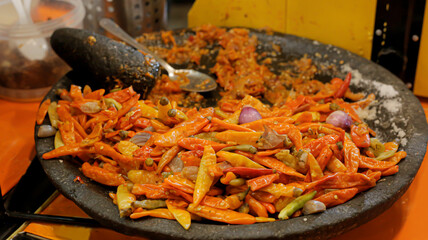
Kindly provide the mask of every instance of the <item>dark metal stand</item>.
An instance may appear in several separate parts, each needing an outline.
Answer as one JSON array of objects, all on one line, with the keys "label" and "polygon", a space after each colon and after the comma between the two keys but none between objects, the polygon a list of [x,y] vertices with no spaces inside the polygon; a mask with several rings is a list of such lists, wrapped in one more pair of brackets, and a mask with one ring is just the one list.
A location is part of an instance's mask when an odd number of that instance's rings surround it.
[{"label": "dark metal stand", "polygon": [[90,227],[102,227],[99,223],[93,219],[89,218],[85,218],[37,214],[33,213],[55,192],[55,189],[49,181],[40,164],[37,159],[34,159],[28,169],[26,173],[12,190],[3,197],[0,186],[0,239],[8,237],[26,221],[45,222],[60,224],[66,224]]}]

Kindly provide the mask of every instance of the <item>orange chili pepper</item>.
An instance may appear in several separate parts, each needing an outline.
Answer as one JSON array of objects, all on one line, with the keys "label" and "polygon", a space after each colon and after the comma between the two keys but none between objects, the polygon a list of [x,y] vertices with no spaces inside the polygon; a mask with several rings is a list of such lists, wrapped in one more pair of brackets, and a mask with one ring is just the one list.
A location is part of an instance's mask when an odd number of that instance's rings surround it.
[{"label": "orange chili pepper", "polygon": [[239,208],[243,203],[240,199],[238,195],[236,194],[232,194],[234,195],[231,195],[225,198],[224,201],[226,201],[228,203],[229,207],[229,209],[233,210]]},{"label": "orange chili pepper", "polygon": [[337,143],[339,141],[340,137],[337,135],[327,135],[320,138],[314,140],[308,143],[303,146],[304,149],[309,149],[311,153],[314,157],[318,157],[318,156],[324,147],[328,145]]},{"label": "orange chili pepper", "polygon": [[373,186],[377,183],[369,177],[365,175],[360,173],[355,173],[349,172],[345,173],[339,172],[338,173],[327,175],[320,179],[307,184],[306,188],[307,190],[315,188],[325,189],[329,188],[330,189],[338,189],[355,187],[360,186]]},{"label": "orange chili pepper", "polygon": [[192,202],[193,200],[193,196],[187,193],[185,193],[185,192],[166,184],[164,187],[170,190],[170,193],[183,198],[184,199],[188,202]]},{"label": "orange chili pepper", "polygon": [[133,96],[137,93],[133,90],[132,86],[122,90],[113,92],[108,94],[103,97],[106,98],[111,98],[122,104],[123,103],[127,101]]},{"label": "orange chili pepper", "polygon": [[360,148],[369,147],[370,145],[370,139],[368,127],[366,124],[359,124],[358,126],[354,125],[351,126],[351,134],[352,140],[355,144],[356,146]]},{"label": "orange chili pepper", "polygon": [[275,206],[271,203],[263,202],[259,201],[266,209],[270,214],[274,214],[276,211]]},{"label": "orange chili pepper", "polygon": [[177,175],[171,175],[164,179],[164,183],[176,189],[183,191],[183,192],[193,194],[195,186],[195,185],[192,181],[185,178],[181,177]]},{"label": "orange chili pepper", "polygon": [[345,189],[333,191],[322,195],[314,199],[314,200],[319,201],[325,204],[326,207],[332,207],[343,203],[349,200],[355,196],[358,192],[358,188],[347,188],[349,189]]},{"label": "orange chili pepper", "polygon": [[271,128],[282,128],[294,122],[293,118],[287,117],[272,117],[270,118],[264,118],[254,121],[248,123],[242,124],[240,126],[251,129],[258,132],[263,132],[264,130],[264,125],[265,125]]},{"label": "orange chili pepper", "polygon": [[317,161],[311,153],[308,154],[307,163],[309,167],[309,173],[311,173],[306,175],[310,176],[310,180],[313,181],[317,180],[323,177],[324,175],[321,168],[318,163]]},{"label": "orange chili pepper", "polygon": [[250,210],[251,210],[259,217],[268,217],[267,209],[265,208],[263,204],[262,204],[258,201],[249,195],[247,195],[245,199],[245,202],[249,204]]},{"label": "orange chili pepper", "polygon": [[159,218],[170,219],[172,220],[176,218],[174,216],[168,209],[164,208],[159,208],[157,209],[147,210],[139,212],[135,212],[130,215],[131,220],[132,219],[136,219],[147,216],[155,217]]},{"label": "orange chili pepper", "polygon": [[81,87],[76,85],[71,84],[73,85],[70,86],[70,90],[69,95],[73,101],[78,101],[83,99],[83,95],[81,89]]},{"label": "orange chili pepper", "polygon": [[253,197],[261,202],[272,203],[274,203],[277,198],[272,194],[267,192],[259,191],[255,191],[257,192],[252,192],[251,194]]},{"label": "orange chili pepper", "polygon": [[218,165],[222,163],[218,163],[214,165],[211,165],[208,169],[209,176],[210,175],[214,177],[218,177],[223,176],[223,171]]},{"label": "orange chili pepper", "polygon": [[278,171],[287,175],[293,176],[304,179],[304,175],[301,174],[294,169],[290,167],[289,167],[282,162],[274,158],[268,157],[260,157],[256,155],[253,160],[258,163],[262,165]]},{"label": "orange chili pepper", "polygon": [[[74,127],[79,133],[82,137],[87,137],[87,134],[84,129],[76,119],[71,116],[68,106],[64,105],[58,105],[57,110],[58,115],[61,121],[66,122],[64,121],[69,121],[73,123]],[[89,122],[85,123],[88,124],[88,123]]]},{"label": "orange chili pepper", "polygon": [[406,157],[406,152],[402,151],[395,153],[393,157],[392,157],[388,160],[383,161],[379,161],[374,159],[363,156],[360,156],[359,161],[360,159],[360,167],[362,168],[366,168],[374,170],[378,170],[382,171],[392,167],[397,164],[400,160]]},{"label": "orange chili pepper", "polygon": [[123,155],[116,151],[114,148],[107,144],[102,142],[98,142],[94,143],[94,148],[96,153],[107,156],[111,158],[115,161],[119,163],[120,166],[128,170],[134,169],[138,169],[139,165],[139,162],[131,157]]},{"label": "orange chili pepper", "polygon": [[223,199],[219,198],[220,197],[205,196],[200,203],[202,205],[211,207],[219,209],[229,209],[230,207],[229,203]]},{"label": "orange chili pepper", "polygon": [[274,155],[275,154],[281,151],[283,149],[271,149],[273,150],[269,150],[261,151],[257,152],[256,155],[261,157]]},{"label": "orange chili pepper", "polygon": [[344,144],[344,161],[348,172],[357,172],[360,162],[360,152],[356,145],[349,138],[345,137]]},{"label": "orange chili pepper", "polygon": [[65,145],[68,145],[76,142],[75,136],[74,133],[74,126],[72,122],[67,121],[63,123],[58,123],[58,127],[61,134],[62,141],[63,141]]},{"label": "orange chili pepper", "polygon": [[140,94],[136,94],[127,101],[122,104],[122,108],[116,112],[118,113],[115,115],[119,118],[123,116],[124,115],[129,112],[129,110],[137,104],[140,97]]},{"label": "orange chili pepper", "polygon": [[179,146],[174,146],[168,150],[163,154],[161,159],[158,165],[156,172],[158,175],[163,169],[178,153],[181,149]]},{"label": "orange chili pepper", "polygon": [[389,176],[394,174],[398,172],[399,171],[399,167],[400,166],[396,165],[394,166],[382,171],[381,174],[383,176]]},{"label": "orange chili pepper", "polygon": [[330,160],[333,155],[333,153],[329,146],[327,144],[321,151],[316,160],[317,160],[318,163],[322,171],[323,170],[324,170],[327,164]]},{"label": "orange chili pepper", "polygon": [[228,123],[215,117],[213,117],[211,121],[214,124],[216,124],[221,127],[228,130],[233,130],[243,132],[256,132],[253,130],[239,125]]},{"label": "orange chili pepper", "polygon": [[279,174],[273,173],[275,174],[271,174],[262,176],[248,180],[247,181],[247,185],[250,186],[250,187],[253,192],[258,190],[273,183],[275,180],[279,179]]},{"label": "orange chili pepper", "polygon": [[214,177],[209,174],[208,170],[210,166],[215,164],[216,162],[216,157],[214,149],[210,146],[205,146],[204,151],[199,168],[193,195],[193,202],[195,205],[199,205],[203,198],[209,190],[214,180]]},{"label": "orange chili pepper", "polygon": [[256,222],[256,220],[254,216],[248,214],[236,212],[237,211],[218,209],[201,205],[197,206],[194,204],[190,204],[187,210],[192,213],[199,216],[210,220],[228,223],[231,224],[252,224]]},{"label": "orange chili pepper", "polygon": [[216,151],[218,151],[230,145],[226,144],[224,144],[208,140],[196,138],[182,138],[176,143],[180,146],[186,149],[191,150],[203,150],[205,145],[209,145]]},{"label": "orange chili pepper", "polygon": [[118,186],[125,183],[125,179],[121,176],[121,174],[111,172],[102,168],[94,166],[92,166],[88,163],[86,162],[82,164],[82,172],[86,177],[90,178],[95,181],[105,185],[112,186]]},{"label": "orange chili pepper", "polygon": [[52,150],[52,151],[45,153],[42,155],[43,159],[49,159],[56,158],[62,156],[71,155],[75,155],[79,153],[87,152],[89,153],[93,153],[95,152],[93,148],[90,148],[86,149],[81,147],[79,143],[73,143],[71,144],[65,145],[58,148]]},{"label": "orange chili pepper", "polygon": [[198,153],[203,151],[197,150],[192,150],[194,151],[190,151],[182,152],[181,155],[181,159],[183,162],[185,166],[199,166],[201,160],[199,156],[201,156],[203,155]]},{"label": "orange chili pepper", "polygon": [[221,183],[225,185],[228,185],[230,181],[237,178],[235,174],[232,172],[227,172],[226,175],[223,176],[220,180]]},{"label": "orange chili pepper", "polygon": [[196,134],[210,121],[201,115],[199,114],[193,118],[189,118],[189,119],[177,125],[173,128],[169,130],[165,133],[157,136],[155,142],[156,145],[166,147],[170,147],[175,146],[180,139]]},{"label": "orange chili pepper", "polygon": [[48,111],[49,105],[51,104],[51,100],[50,99],[46,99],[40,106],[37,113],[36,119],[36,123],[40,125],[41,124],[42,124]]},{"label": "orange chili pepper", "polygon": [[105,92],[105,89],[100,89],[93,91],[89,93],[84,94],[84,98],[87,99],[100,100],[103,96]]},{"label": "orange chili pepper", "polygon": [[141,184],[135,183],[132,188],[132,194],[139,195],[145,195],[147,198],[152,199],[159,199],[168,198],[168,189],[163,186],[164,185],[145,184]]},{"label": "orange chili pepper", "polygon": [[255,178],[261,176],[270,174],[275,173],[275,170],[271,169],[260,168],[240,167],[230,167],[232,168],[227,168],[222,171],[225,173],[231,172],[240,176],[244,178]]},{"label": "orange chili pepper", "polygon": [[191,224],[191,216],[189,212],[184,209],[184,207],[178,207],[174,202],[176,201],[170,200],[169,199],[165,201],[168,209],[173,215],[176,220],[182,225],[184,229],[188,230]]}]

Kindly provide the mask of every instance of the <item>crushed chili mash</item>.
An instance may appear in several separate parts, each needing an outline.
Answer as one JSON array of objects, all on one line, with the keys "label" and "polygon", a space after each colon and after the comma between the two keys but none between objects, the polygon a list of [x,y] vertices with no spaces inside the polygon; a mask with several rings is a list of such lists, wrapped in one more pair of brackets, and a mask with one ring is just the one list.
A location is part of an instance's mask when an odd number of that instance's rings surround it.
[{"label": "crushed chili mash", "polygon": [[[135,219],[148,216],[177,220],[186,230],[191,226],[191,220],[206,219],[232,224],[249,224],[274,221],[319,212],[352,199],[358,193],[374,187],[380,178],[398,172],[398,162],[406,156],[405,151],[398,151],[398,144],[394,142],[382,143],[375,138],[375,133],[356,115],[355,108],[364,108],[374,99],[374,95],[354,94],[347,88],[352,77],[349,73],[345,80],[334,78],[326,84],[314,79],[316,68],[307,57],[287,63],[297,67],[292,71],[273,74],[267,66],[258,62],[257,39],[243,29],[224,29],[211,26],[197,28],[182,46],[178,45],[170,32],[162,32],[162,40],[172,48],[158,49],[170,63],[192,62],[199,65],[202,55],[208,53],[206,47],[216,44],[220,46],[215,65],[211,70],[224,90],[221,100],[216,107],[197,108],[189,107],[202,101],[202,95],[182,92],[176,82],[171,81],[164,74],[147,100],[139,100],[140,96],[131,87],[106,94],[103,89],[94,90],[73,85],[67,90],[62,90],[59,101],[50,103],[45,125],[55,118],[59,130],[55,139],[55,148],[43,154],[44,159],[58,158],[67,155],[75,156],[81,160],[81,168],[83,175],[103,185],[117,187],[117,192],[110,195],[117,206],[120,216]],[[344,129],[326,123],[327,117],[336,110],[345,111],[352,119],[352,127]],[[261,117],[245,123],[239,123],[242,109],[249,106],[259,113]],[[260,96],[271,102],[272,106],[265,105],[260,100]],[[44,107],[40,113],[41,120],[47,114]],[[346,102],[344,98],[352,99],[357,102]]]}]

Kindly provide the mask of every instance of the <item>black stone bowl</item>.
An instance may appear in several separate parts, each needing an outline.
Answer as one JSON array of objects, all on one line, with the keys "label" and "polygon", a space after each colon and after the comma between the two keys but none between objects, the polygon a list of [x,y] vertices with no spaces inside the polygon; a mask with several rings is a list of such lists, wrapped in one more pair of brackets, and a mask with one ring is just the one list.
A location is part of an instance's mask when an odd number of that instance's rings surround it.
[{"label": "black stone bowl", "polygon": [[[79,163],[71,157],[65,157],[60,159],[42,160],[42,154],[53,149],[53,138],[35,138],[38,157],[47,175],[62,194],[73,201],[89,215],[106,227],[128,235],[136,235],[156,239],[320,239],[325,239],[339,235],[367,222],[382,213],[404,194],[413,180],[424,158],[428,136],[428,127],[423,110],[418,100],[405,86],[400,80],[388,71],[374,63],[340,48],[295,36],[280,34],[267,34],[262,32],[251,30],[259,39],[259,51],[271,51],[273,44],[281,47],[281,52],[278,56],[270,55],[273,60],[272,71],[284,68],[281,62],[308,55],[321,70],[317,79],[330,79],[335,76],[343,78],[348,71],[352,71],[354,77],[351,90],[377,94],[377,102],[371,108],[372,113],[365,121],[375,130],[383,141],[391,141],[398,138],[402,143],[400,149],[407,152],[407,157],[399,163],[400,170],[397,174],[383,178],[374,188],[358,194],[355,198],[344,204],[331,208],[320,214],[299,217],[284,221],[246,225],[229,225],[210,222],[194,222],[186,232],[176,221],[154,218],[147,218],[135,220],[120,217],[117,209],[108,196],[108,192],[115,190],[89,180],[79,170]],[[55,90],[69,87],[72,82],[80,84],[91,81],[75,75],[71,72],[58,81],[46,97],[57,101]],[[206,67],[204,71],[213,65],[216,53],[212,50],[212,55],[203,57],[202,62]],[[179,41],[187,38],[191,31],[175,31],[175,36]],[[160,45],[159,33],[155,33],[155,40],[150,40],[147,44]],[[85,184],[72,181],[78,176],[84,180]],[[45,118],[44,124],[49,124],[49,119]],[[325,67],[333,64],[333,68]],[[35,132],[39,129],[36,125]]]}]

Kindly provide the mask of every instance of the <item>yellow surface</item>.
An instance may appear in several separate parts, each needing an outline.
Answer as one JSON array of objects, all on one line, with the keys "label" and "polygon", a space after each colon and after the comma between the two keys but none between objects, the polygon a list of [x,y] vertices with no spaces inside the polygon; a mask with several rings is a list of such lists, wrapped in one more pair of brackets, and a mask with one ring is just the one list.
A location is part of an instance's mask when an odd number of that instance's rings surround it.
[{"label": "yellow surface", "polygon": [[287,33],[312,39],[344,48],[370,60],[375,19],[376,5],[376,0],[361,0],[355,1],[333,0],[288,0],[287,23]]},{"label": "yellow surface", "polygon": [[333,0],[267,0],[263,1],[257,0],[196,0],[188,15],[188,24],[190,28],[204,24],[213,24],[219,26],[235,27],[236,26],[258,28],[269,28],[275,31],[283,32],[317,40],[323,43],[335,45],[349,50],[370,60],[376,8],[376,0],[361,0],[355,1]]},{"label": "yellow surface", "polygon": [[423,27],[422,32],[419,52],[418,59],[416,74],[415,78],[414,91],[415,94],[421,96],[428,97],[428,15],[427,17],[428,11],[428,4],[426,4],[424,21],[423,22]]},{"label": "yellow surface", "polygon": [[188,27],[195,27],[204,24],[213,24],[218,26],[233,27],[240,26],[240,27],[263,28],[269,28],[275,31],[285,32],[286,28],[286,18],[287,0],[266,0],[262,1],[258,0],[196,0],[188,14]]}]

